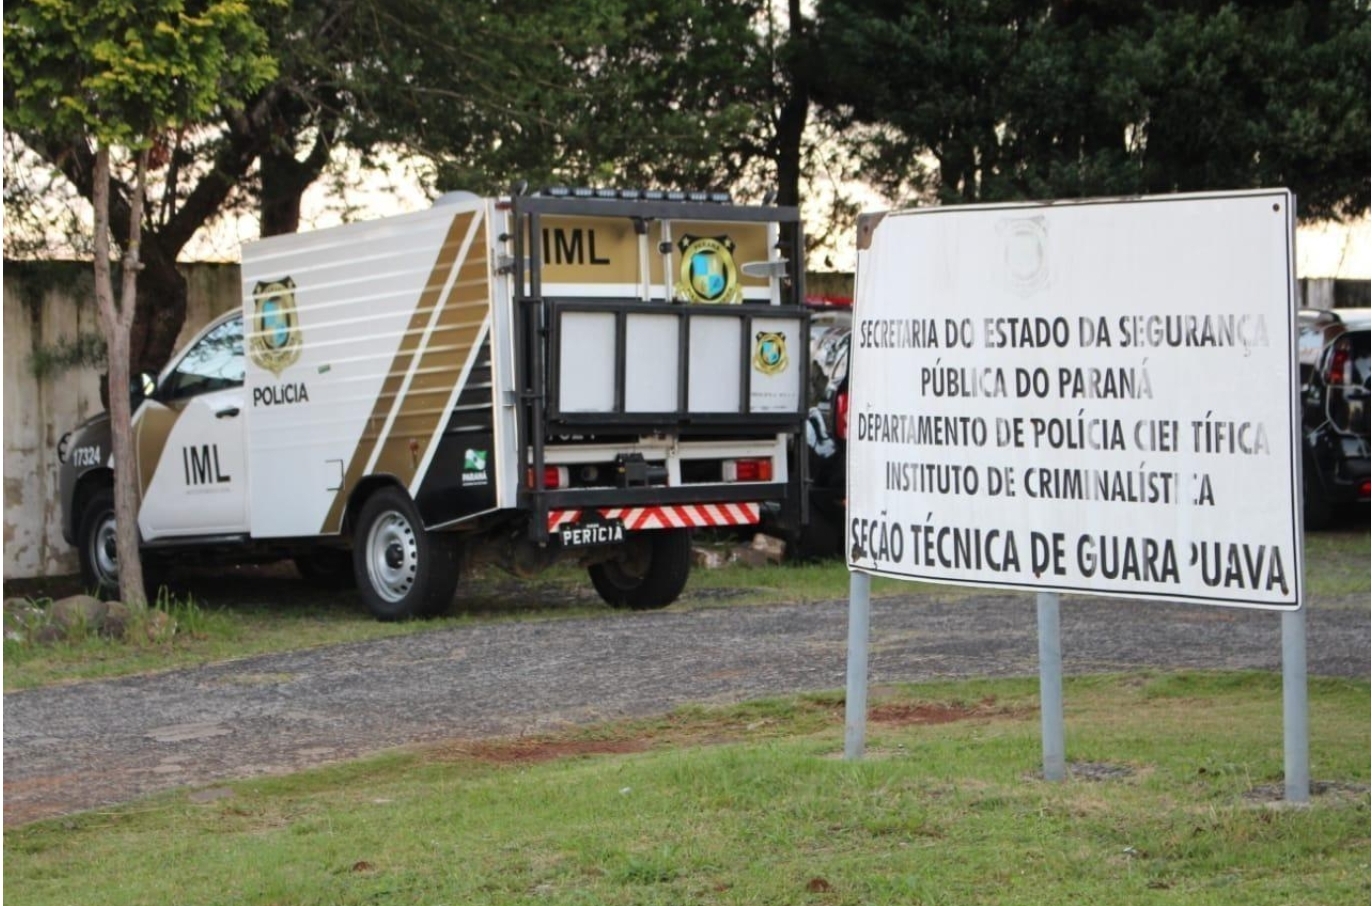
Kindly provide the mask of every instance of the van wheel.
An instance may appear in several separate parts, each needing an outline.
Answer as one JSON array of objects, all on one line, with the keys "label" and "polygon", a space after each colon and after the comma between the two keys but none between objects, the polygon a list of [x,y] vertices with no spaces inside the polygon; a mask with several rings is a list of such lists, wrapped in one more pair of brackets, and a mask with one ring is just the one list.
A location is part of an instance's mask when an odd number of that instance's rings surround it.
[{"label": "van wheel", "polygon": [[436,615],[445,610],[451,603],[460,572],[460,548],[454,536],[425,531],[415,505],[408,494],[393,486],[376,491],[362,507],[354,536],[353,565],[355,579],[364,602],[374,617],[384,622]]},{"label": "van wheel", "polygon": [[690,572],[692,558],[691,535],[688,530],[676,529],[641,532],[629,537],[616,558],[589,566],[590,577],[598,594],[612,607],[639,610],[659,609],[673,603],[683,590]]},{"label": "van wheel", "polygon": [[86,504],[78,524],[78,547],[82,584],[96,596],[107,599],[119,597],[119,579],[116,546],[116,526],[113,488],[100,488]]}]

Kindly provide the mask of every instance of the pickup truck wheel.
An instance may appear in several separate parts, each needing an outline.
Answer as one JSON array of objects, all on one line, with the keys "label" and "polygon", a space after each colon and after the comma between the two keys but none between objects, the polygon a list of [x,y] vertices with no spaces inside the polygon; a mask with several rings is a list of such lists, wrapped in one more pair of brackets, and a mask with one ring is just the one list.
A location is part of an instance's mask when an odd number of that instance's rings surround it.
[{"label": "pickup truck wheel", "polygon": [[640,610],[658,609],[673,603],[683,590],[690,572],[692,559],[691,536],[689,530],[658,530],[636,534],[625,541],[621,556],[590,566],[589,572],[593,585],[604,601],[613,607]]},{"label": "pickup truck wheel", "polygon": [[[82,585],[94,595],[111,601],[121,597],[116,541],[113,488],[102,488],[85,505],[79,522],[77,539]],[[172,592],[166,585],[167,562],[141,553],[145,600],[149,605],[156,604]]]},{"label": "pickup truck wheel", "polygon": [[363,600],[374,617],[384,622],[436,615],[450,606],[460,571],[459,547],[453,536],[425,531],[413,500],[400,489],[390,487],[379,490],[367,499],[361,510],[354,539],[353,563],[355,579]]},{"label": "pickup truck wheel", "polygon": [[104,598],[116,598],[119,593],[119,579],[116,549],[116,529],[113,488],[102,488],[94,494],[84,507],[78,525],[78,551],[83,585],[95,595]]}]

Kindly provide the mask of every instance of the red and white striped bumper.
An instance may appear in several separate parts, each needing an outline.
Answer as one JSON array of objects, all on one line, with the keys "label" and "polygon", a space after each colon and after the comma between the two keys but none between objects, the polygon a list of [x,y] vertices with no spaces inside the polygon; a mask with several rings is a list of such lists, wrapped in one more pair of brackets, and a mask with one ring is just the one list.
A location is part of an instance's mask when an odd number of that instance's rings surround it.
[{"label": "red and white striped bumper", "polygon": [[[627,531],[718,526],[732,526],[756,524],[760,521],[760,505],[756,503],[719,503],[625,508],[609,508],[597,510],[602,519],[622,521]],[[579,522],[586,510],[550,510],[548,517],[548,529],[553,532],[564,526]]]}]

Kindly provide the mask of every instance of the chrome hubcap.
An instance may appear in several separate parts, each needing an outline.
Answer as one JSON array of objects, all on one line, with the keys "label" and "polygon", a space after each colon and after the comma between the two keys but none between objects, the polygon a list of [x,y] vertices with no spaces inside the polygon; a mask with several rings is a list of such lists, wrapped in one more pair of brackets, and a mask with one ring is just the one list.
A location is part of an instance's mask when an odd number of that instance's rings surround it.
[{"label": "chrome hubcap", "polygon": [[118,570],[115,520],[112,514],[101,522],[92,542],[93,552],[92,561],[98,574],[111,580],[117,580]]},{"label": "chrome hubcap", "polygon": [[389,602],[396,602],[404,598],[415,584],[418,565],[418,543],[413,527],[400,513],[390,512],[385,514],[373,524],[367,542],[367,556],[368,572],[372,587],[379,596]]}]

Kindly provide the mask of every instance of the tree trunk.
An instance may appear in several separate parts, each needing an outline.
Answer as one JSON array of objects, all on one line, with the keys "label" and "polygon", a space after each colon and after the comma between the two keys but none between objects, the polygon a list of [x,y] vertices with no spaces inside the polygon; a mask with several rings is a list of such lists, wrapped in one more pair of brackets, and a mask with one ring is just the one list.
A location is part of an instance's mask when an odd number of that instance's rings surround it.
[{"label": "tree trunk", "polygon": [[176,339],[185,321],[187,306],[187,285],[184,277],[176,265],[176,254],[167,252],[155,241],[145,245],[140,253],[137,277],[137,311],[130,339],[130,369],[133,374],[144,372],[156,375],[167,362],[175,350]]},{"label": "tree trunk", "polygon": [[[777,127],[777,178],[778,204],[785,206],[798,206],[800,202],[800,186],[803,168],[802,156],[804,136],[810,105],[809,75],[806,64],[812,39],[808,24],[804,17],[800,0],[788,0],[788,44],[784,57],[786,93],[779,111]],[[805,250],[798,250],[797,254],[803,254]]]},{"label": "tree trunk", "polygon": [[[133,453],[130,396],[130,329],[134,308],[133,288],[137,270],[138,243],[136,238],[131,242],[124,262],[122,311],[115,303],[110,260],[109,198],[110,194],[110,159],[108,147],[102,145],[97,152],[94,179],[94,261],[96,302],[107,343],[111,440],[115,478],[114,485],[117,557],[121,598],[128,606],[146,605],[137,523],[138,499],[135,458]],[[135,217],[142,218],[141,194],[132,205]],[[141,193],[144,170],[141,156],[136,192]]]},{"label": "tree trunk", "polygon": [[298,232],[303,188],[299,172],[300,165],[292,156],[273,151],[262,153],[259,161],[262,188],[261,203],[261,235],[265,237]]},{"label": "tree trunk", "polygon": [[299,228],[302,195],[320,175],[328,164],[330,151],[337,130],[335,125],[325,123],[320,125],[315,141],[304,160],[295,158],[293,149],[273,146],[262,151],[259,158],[261,181],[261,235],[265,237],[296,233]]}]

